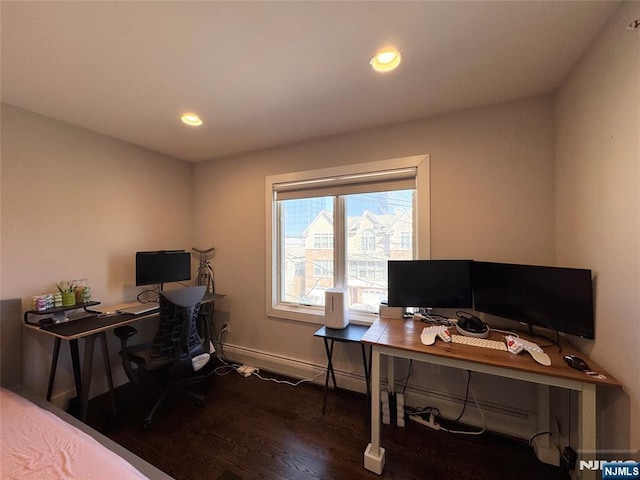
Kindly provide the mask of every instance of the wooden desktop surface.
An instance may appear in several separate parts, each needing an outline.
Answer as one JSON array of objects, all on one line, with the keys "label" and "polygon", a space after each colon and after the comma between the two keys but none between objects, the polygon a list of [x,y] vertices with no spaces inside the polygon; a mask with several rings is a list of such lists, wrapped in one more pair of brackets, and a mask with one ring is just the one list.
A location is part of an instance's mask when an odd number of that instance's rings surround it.
[{"label": "wooden desktop surface", "polygon": [[[508,352],[461,344],[446,343],[437,338],[433,345],[427,346],[422,344],[420,336],[423,329],[428,324],[412,319],[404,320],[381,317],[374,322],[361,341],[365,343],[397,349],[428,354],[440,357],[464,360],[486,365],[531,373],[537,373],[548,376],[607,386],[621,387],[622,385],[599,365],[561,336],[560,341],[562,351],[556,346],[543,347],[544,352],[548,354],[551,360],[551,366],[540,365],[526,352],[515,355]],[[591,376],[568,366],[563,357],[568,354],[573,354],[585,360],[592,371],[598,372],[606,376],[605,380]],[[533,338],[522,332],[517,332],[519,336],[543,346],[549,344],[547,340],[537,337]],[[504,334],[492,331],[488,339],[504,341]],[[454,326],[449,332],[457,334]]]}]

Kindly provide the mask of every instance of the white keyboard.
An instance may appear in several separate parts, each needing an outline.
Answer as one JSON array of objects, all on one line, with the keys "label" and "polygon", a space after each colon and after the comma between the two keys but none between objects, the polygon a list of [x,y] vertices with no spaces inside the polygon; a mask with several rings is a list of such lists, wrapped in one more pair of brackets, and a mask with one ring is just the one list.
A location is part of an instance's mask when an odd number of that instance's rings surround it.
[{"label": "white keyboard", "polygon": [[436,342],[436,337],[444,334],[446,330],[448,332],[446,325],[433,325],[428,327],[423,328],[421,335],[421,342],[425,345],[432,345]]},{"label": "white keyboard", "polygon": [[505,342],[483,338],[471,337],[469,336],[457,335],[453,334],[455,335],[451,335],[452,343],[456,343],[461,344],[486,348],[503,351],[507,351],[507,346]]},{"label": "white keyboard", "polygon": [[523,350],[528,352],[536,362],[544,366],[550,366],[551,362],[550,357],[536,343],[524,340],[520,338],[509,335],[505,337],[508,347],[508,351],[513,354],[518,354]]},{"label": "white keyboard", "polygon": [[139,315],[150,312],[158,310],[159,306],[158,302],[146,302],[144,303],[138,303],[134,305],[120,309],[119,308],[118,313],[127,313],[135,315]]}]

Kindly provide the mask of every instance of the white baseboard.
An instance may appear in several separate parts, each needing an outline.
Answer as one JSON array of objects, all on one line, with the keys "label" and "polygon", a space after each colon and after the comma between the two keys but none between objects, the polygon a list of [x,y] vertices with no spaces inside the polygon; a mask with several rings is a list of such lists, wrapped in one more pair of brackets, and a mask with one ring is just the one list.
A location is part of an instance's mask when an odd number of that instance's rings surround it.
[{"label": "white baseboard", "polygon": [[[326,364],[321,365],[228,344],[223,346],[225,356],[228,360],[241,364],[245,364],[298,379],[314,378],[314,383],[323,385],[325,380]],[[487,430],[527,440],[536,434],[536,416],[535,412],[479,401],[486,421]],[[405,390],[405,404],[409,406],[427,406],[438,408],[444,418],[455,419],[463,408],[464,399],[452,395],[409,383]],[[337,382],[340,387],[362,393],[366,392],[364,375],[334,368]],[[483,422],[473,399],[469,397],[463,420],[465,424],[481,428]],[[396,391],[402,390],[403,385],[396,384]]]},{"label": "white baseboard", "polygon": [[[75,387],[72,387],[63,391],[56,392],[52,397],[50,403],[61,409],[66,409],[69,401],[76,396]],[[92,398],[108,392],[108,384],[106,376],[104,374],[99,376],[93,375],[90,387],[90,398]],[[129,381],[121,366],[119,369],[116,365],[112,365],[112,369],[113,383],[115,387],[125,384]]]}]

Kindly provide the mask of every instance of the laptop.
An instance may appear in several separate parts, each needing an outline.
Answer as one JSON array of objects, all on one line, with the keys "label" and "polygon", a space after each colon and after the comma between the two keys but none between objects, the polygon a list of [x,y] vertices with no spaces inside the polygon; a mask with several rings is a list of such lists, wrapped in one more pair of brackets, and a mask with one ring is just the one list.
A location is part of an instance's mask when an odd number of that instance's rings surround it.
[{"label": "laptop", "polygon": [[156,311],[160,308],[158,302],[145,302],[143,303],[138,303],[129,307],[121,308],[117,310],[120,313],[126,313],[135,315],[139,315]]}]

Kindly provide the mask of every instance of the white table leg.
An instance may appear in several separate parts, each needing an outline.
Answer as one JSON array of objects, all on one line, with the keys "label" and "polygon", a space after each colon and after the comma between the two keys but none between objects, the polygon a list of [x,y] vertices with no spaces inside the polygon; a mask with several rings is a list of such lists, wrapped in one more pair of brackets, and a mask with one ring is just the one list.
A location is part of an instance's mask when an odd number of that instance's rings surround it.
[{"label": "white table leg", "polygon": [[589,383],[583,383],[583,390],[578,392],[578,414],[579,424],[578,461],[576,465],[576,470],[578,474],[578,478],[585,480],[595,480],[597,471],[588,469],[580,470],[580,460],[586,455],[586,459],[594,459],[596,451],[596,385]]},{"label": "white table leg", "polygon": [[385,449],[380,446],[380,430],[381,426],[380,395],[380,362],[381,356],[379,347],[374,345],[372,350],[371,369],[371,443],[369,443],[364,453],[364,468],[379,475],[383,472],[385,460]]},{"label": "white table leg", "polygon": [[[535,454],[539,460],[550,465],[559,466],[560,462],[560,451],[552,439],[552,434],[542,434],[534,438],[532,444]],[[537,432],[551,432],[550,400],[549,402],[550,386],[542,384],[537,384]]]}]

